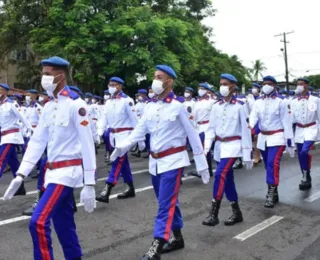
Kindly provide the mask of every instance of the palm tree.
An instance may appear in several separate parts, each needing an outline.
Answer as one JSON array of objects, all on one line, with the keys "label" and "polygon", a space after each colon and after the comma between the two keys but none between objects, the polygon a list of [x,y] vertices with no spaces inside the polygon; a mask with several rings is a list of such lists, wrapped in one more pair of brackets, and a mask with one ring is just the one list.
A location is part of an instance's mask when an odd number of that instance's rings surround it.
[{"label": "palm tree", "polygon": [[260,60],[255,60],[253,63],[253,68],[250,70],[252,74],[255,81],[258,81],[259,80],[259,76],[263,77],[262,73],[267,69],[265,66],[265,64]]}]

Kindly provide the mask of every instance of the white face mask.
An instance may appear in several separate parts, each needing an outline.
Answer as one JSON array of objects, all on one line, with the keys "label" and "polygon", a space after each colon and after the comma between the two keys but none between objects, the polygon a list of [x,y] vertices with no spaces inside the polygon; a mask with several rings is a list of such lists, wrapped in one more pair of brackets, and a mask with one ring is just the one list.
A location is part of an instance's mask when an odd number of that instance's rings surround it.
[{"label": "white face mask", "polygon": [[300,85],[298,85],[295,91],[296,94],[300,94],[304,91],[304,87]]},{"label": "white face mask", "polygon": [[111,97],[109,95],[104,95],[104,100],[107,100]]},{"label": "white face mask", "polygon": [[228,86],[220,86],[219,93],[220,91],[221,96],[226,97],[230,94],[230,91]]},{"label": "white face mask", "polygon": [[113,94],[117,91],[116,87],[110,87],[109,85],[108,90],[111,95],[115,95]]},{"label": "white face mask", "polygon": [[153,86],[151,86],[154,93],[158,95],[162,93],[163,93],[164,89],[163,86],[163,82],[159,80],[153,80],[152,85]]},{"label": "white face mask", "polygon": [[254,95],[258,95],[259,93],[257,89],[255,88],[252,89],[252,94]]},{"label": "white face mask", "polygon": [[139,96],[138,99],[138,101],[143,101],[143,97]]},{"label": "white face mask", "polygon": [[[41,80],[41,84],[42,86],[46,91],[48,95],[48,96],[53,97],[54,97],[53,93],[56,88],[58,83],[53,83],[55,78],[54,76],[43,75]],[[58,74],[57,76],[59,76]]]},{"label": "white face mask", "polygon": [[207,92],[207,91],[203,89],[199,89],[198,91],[198,95],[201,97],[205,95]]},{"label": "white face mask", "polygon": [[137,99],[135,99],[135,102],[138,103],[140,101]]},{"label": "white face mask", "polygon": [[266,93],[264,94],[269,95],[273,90],[274,92],[274,87],[269,85],[264,85],[262,89],[263,93]]},{"label": "white face mask", "polygon": [[45,101],[44,100],[44,99],[41,95],[39,98],[39,102]]},{"label": "white face mask", "polygon": [[151,100],[155,95],[155,93],[148,93],[148,96]]},{"label": "white face mask", "polygon": [[186,92],[185,91],[184,96],[186,98],[188,98],[192,95],[190,93]]},{"label": "white face mask", "polygon": [[95,104],[96,102],[96,100],[94,99],[92,99],[92,103]]},{"label": "white face mask", "polygon": [[25,99],[26,103],[29,104],[30,104],[31,100],[31,97],[30,96],[26,96]]},{"label": "white face mask", "polygon": [[89,102],[89,98],[85,98],[85,102],[88,103]]}]

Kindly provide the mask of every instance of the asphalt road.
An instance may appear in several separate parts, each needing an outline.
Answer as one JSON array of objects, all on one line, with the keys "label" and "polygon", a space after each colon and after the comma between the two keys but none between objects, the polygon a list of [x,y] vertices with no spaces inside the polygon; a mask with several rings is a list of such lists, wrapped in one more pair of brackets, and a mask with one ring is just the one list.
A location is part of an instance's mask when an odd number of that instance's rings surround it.
[{"label": "asphalt road", "polygon": [[[211,201],[212,191],[212,179],[209,185],[203,185],[199,179],[187,177],[181,188],[180,199],[185,225],[183,230],[186,246],[184,250],[161,256],[164,260],[194,260],[198,259],[209,260],[320,260],[320,148],[313,153],[313,188],[309,191],[304,192],[297,190],[301,177],[297,158],[291,159],[285,153],[281,165],[281,181],[279,189],[280,203],[273,209],[267,209],[263,207],[266,192],[265,175],[262,163],[251,171],[237,170],[235,176],[236,184],[240,199],[240,204],[244,217],[244,222],[231,227],[223,226],[223,220],[229,217],[231,210],[227,200],[223,201],[220,216],[220,225],[213,227],[202,226],[201,222],[207,216]],[[147,170],[148,160],[131,157],[130,161],[134,175],[135,185],[138,192],[136,198],[123,201],[113,198],[108,205],[99,203],[94,213],[88,214],[80,206],[76,216],[77,230],[84,253],[83,259],[102,260],[137,260],[147,251],[152,241],[153,223],[157,210],[157,203],[151,185],[151,180]],[[21,218],[21,211],[34,201],[35,193],[22,197],[16,197],[9,201],[0,201],[0,260],[27,260],[32,259],[32,243],[28,230],[28,219]],[[106,166],[103,157],[104,152],[101,148],[98,157],[98,178],[106,177],[110,166]],[[55,259],[64,259],[60,246],[54,232],[52,231]],[[0,182],[0,191],[1,197],[12,177],[10,173],[4,175]],[[29,192],[35,190],[36,180],[28,179],[25,186]],[[113,195],[120,192],[125,188],[122,182],[114,189]],[[101,190],[104,185],[104,181],[99,181],[97,185],[97,191]],[[80,190],[76,190],[76,197],[78,201]],[[192,171],[191,167],[184,172]]]}]

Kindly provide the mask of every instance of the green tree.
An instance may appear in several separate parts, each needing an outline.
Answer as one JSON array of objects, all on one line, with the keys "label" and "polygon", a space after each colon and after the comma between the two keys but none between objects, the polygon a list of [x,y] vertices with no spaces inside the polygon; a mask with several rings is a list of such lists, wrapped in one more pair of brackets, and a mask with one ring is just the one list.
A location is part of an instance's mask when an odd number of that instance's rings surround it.
[{"label": "green tree", "polygon": [[250,69],[251,74],[252,72],[253,80],[257,81],[259,80],[259,76],[263,77],[262,73],[267,70],[266,69],[265,64],[260,60],[256,60],[253,62],[253,66],[251,70]]}]

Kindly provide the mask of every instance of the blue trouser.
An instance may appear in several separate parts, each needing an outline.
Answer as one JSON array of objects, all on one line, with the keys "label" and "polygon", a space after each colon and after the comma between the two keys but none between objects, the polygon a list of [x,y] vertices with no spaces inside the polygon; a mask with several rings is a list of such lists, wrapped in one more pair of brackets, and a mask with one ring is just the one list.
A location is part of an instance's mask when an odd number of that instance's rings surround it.
[{"label": "blue trouser", "polygon": [[304,143],[296,143],[297,148],[298,152],[298,157],[300,165],[302,171],[307,171],[311,170],[311,163],[312,157],[309,153],[309,152],[311,148],[314,144],[314,141],[304,141]]},{"label": "blue trouser", "polygon": [[145,139],[146,148],[149,152],[150,150],[150,134],[146,134]]},{"label": "blue trouser", "polygon": [[181,176],[183,172],[183,168],[180,168],[152,176],[152,182],[156,196],[158,200],[158,213],[155,220],[154,233],[154,238],[161,238],[168,242],[171,230],[177,230],[183,228],[183,221],[181,213],[179,206],[178,196],[180,187]]},{"label": "blue trouser", "polygon": [[218,201],[222,200],[224,192],[225,192],[226,196],[229,201],[238,201],[238,197],[234,181],[234,172],[232,167],[235,162],[237,158],[222,158],[217,164],[217,168],[215,174],[215,178],[213,186],[213,198],[217,201]]},{"label": "blue trouser", "polygon": [[115,185],[117,184],[120,177],[120,172],[125,183],[132,183],[133,181],[133,177],[131,171],[127,153],[124,156],[120,157],[119,157],[114,161],[112,163],[112,167],[109,175],[106,181],[107,184],[111,184]]},{"label": "blue trouser", "polygon": [[47,155],[45,156],[41,159],[41,161],[39,173],[37,187],[38,190],[44,191],[45,187],[44,189],[44,181],[45,177],[46,167],[47,159],[48,161]]},{"label": "blue trouser", "polygon": [[112,152],[113,149],[110,143],[110,128],[108,128],[105,132],[103,136],[105,144],[105,148],[107,152]]},{"label": "blue trouser", "polygon": [[265,151],[260,150],[262,155],[265,167],[266,173],[266,183],[270,185],[273,185],[278,186],[279,184],[279,180],[280,164],[281,158],[285,149],[285,146],[275,146],[273,147],[267,147],[266,146]]},{"label": "blue trouser", "polygon": [[37,205],[30,220],[29,229],[33,240],[34,258],[36,260],[53,260],[53,255],[50,224],[50,220],[52,219],[54,226],[56,232],[64,253],[64,258],[67,260],[73,260],[82,256],[82,252],[76,232],[76,227],[74,217],[73,188],[68,187],[56,184],[49,184]]},{"label": "blue trouser", "polygon": [[16,174],[16,173],[19,168],[20,164],[18,160],[16,148],[16,144],[4,144],[0,146],[0,178],[1,178],[5,169],[8,163],[10,167],[13,175],[15,178]]}]

